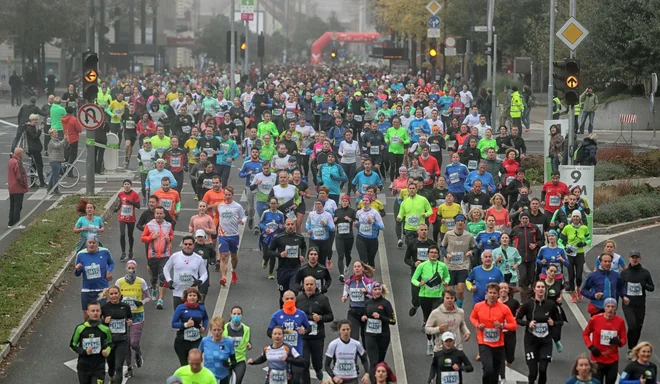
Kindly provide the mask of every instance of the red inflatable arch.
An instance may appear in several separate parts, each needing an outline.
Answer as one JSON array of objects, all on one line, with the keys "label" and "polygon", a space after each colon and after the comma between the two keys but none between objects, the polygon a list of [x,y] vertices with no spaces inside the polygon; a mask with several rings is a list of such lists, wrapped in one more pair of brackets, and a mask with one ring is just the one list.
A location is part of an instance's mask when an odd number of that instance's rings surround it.
[{"label": "red inflatable arch", "polygon": [[355,32],[326,32],[313,43],[311,49],[311,64],[319,64],[322,60],[322,52],[325,47],[333,41],[348,42],[358,42],[360,43],[371,42],[380,38],[381,37],[380,33],[374,32],[363,33]]}]

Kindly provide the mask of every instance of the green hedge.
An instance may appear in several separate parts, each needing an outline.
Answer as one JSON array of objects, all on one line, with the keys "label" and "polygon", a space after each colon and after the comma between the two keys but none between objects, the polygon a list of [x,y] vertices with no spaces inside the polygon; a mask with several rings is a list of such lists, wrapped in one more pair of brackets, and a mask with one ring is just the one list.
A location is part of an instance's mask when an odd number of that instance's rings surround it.
[{"label": "green hedge", "polygon": [[622,198],[612,203],[605,204],[594,209],[594,222],[600,224],[607,225],[633,221],[638,219],[660,215],[660,192],[655,191],[650,193],[634,195]]},{"label": "green hedge", "polygon": [[595,181],[604,181],[624,179],[629,178],[630,174],[627,168],[623,165],[610,162],[599,162],[595,168],[595,171],[594,175]]}]

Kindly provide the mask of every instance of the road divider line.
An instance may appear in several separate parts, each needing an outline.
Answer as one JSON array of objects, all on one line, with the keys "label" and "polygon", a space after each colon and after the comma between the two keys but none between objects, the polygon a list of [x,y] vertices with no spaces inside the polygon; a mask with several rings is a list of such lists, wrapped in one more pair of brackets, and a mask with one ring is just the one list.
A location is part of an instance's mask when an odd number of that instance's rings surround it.
[{"label": "road divider line", "polygon": [[[398,381],[396,382],[399,384],[408,384],[407,379],[404,362],[400,332],[398,322],[395,326],[391,327],[391,344],[394,366]],[[397,313],[396,308],[394,294],[392,288],[393,286],[389,270],[384,234],[378,237],[379,252],[379,261],[383,283],[388,287],[390,291],[388,295],[394,313]]]},{"label": "road divider line", "polygon": [[9,126],[14,127],[18,127],[18,125],[7,121],[5,120],[0,119],[0,123],[2,123]]},{"label": "road divider line", "polygon": [[[229,278],[225,287],[220,286],[220,289],[212,317],[221,316],[224,311],[225,306],[228,298],[229,292],[231,285],[231,278]],[[240,232],[239,240],[238,249],[240,252],[241,248],[242,241],[246,233],[245,228],[248,227],[244,224],[239,226],[239,234]],[[233,270],[231,264],[231,256],[229,256],[228,263],[228,273],[230,277]],[[211,334],[209,329],[208,335]],[[210,284],[213,283],[209,281]]]}]

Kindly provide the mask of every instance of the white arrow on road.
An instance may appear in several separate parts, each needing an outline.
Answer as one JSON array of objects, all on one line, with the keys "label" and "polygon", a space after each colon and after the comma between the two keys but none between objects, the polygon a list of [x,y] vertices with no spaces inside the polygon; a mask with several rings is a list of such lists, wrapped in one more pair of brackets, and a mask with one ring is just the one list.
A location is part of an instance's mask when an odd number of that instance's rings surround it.
[{"label": "white arrow on road", "polygon": [[505,372],[507,384],[516,384],[520,382],[528,383],[528,377],[508,367],[506,367],[506,371]]},{"label": "white arrow on road", "polygon": [[[77,359],[72,359],[72,360],[66,362],[63,364],[75,372],[77,372]],[[127,383],[129,379],[124,377],[122,379],[122,384],[126,384]],[[128,367],[124,365],[123,367],[123,371],[124,375],[127,371]],[[108,367],[106,363],[106,372],[108,371]]]}]

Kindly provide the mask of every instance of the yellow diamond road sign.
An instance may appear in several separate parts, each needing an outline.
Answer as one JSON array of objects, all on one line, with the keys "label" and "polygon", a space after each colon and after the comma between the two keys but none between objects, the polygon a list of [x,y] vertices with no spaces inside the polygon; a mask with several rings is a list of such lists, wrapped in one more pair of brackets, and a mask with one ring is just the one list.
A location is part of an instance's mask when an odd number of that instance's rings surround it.
[{"label": "yellow diamond road sign", "polygon": [[584,39],[589,33],[574,17],[570,17],[564,25],[560,28],[556,34],[559,39],[563,41],[570,50],[575,50],[577,47]]},{"label": "yellow diamond road sign", "polygon": [[442,8],[442,7],[436,0],[432,0],[427,4],[426,8],[432,15],[436,15]]}]

